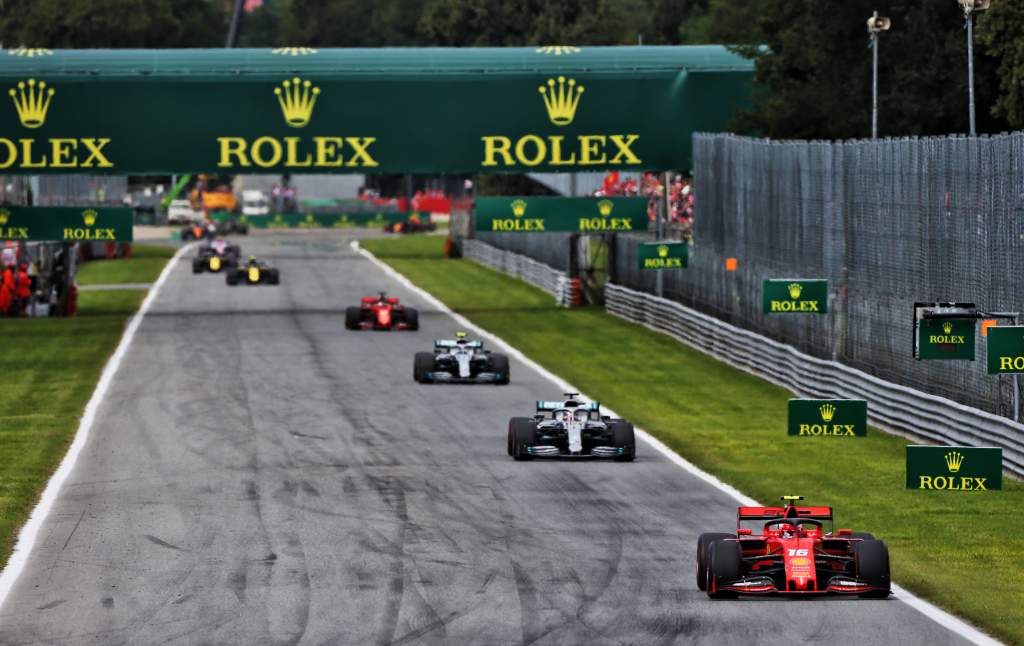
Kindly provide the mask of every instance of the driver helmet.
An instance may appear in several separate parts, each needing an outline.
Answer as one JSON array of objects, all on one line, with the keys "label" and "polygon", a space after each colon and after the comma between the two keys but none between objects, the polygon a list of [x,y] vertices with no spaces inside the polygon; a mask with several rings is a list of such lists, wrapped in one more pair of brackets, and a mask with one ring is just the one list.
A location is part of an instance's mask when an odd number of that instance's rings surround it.
[{"label": "driver helmet", "polygon": [[256,258],[255,256],[250,255],[248,259],[249,264],[255,264],[257,259]]}]

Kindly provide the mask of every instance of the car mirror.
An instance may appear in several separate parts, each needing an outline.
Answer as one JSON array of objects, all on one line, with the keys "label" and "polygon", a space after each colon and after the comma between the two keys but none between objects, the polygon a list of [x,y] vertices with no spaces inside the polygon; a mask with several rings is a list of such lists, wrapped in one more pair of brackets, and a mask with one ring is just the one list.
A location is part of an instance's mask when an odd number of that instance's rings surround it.
[{"label": "car mirror", "polygon": [[842,528],[837,531],[837,535],[843,537],[848,536],[852,536],[852,531],[853,530],[849,529]]},{"label": "car mirror", "polygon": [[752,530],[749,528],[741,528],[737,530],[737,535],[743,536],[747,536],[752,534]]}]

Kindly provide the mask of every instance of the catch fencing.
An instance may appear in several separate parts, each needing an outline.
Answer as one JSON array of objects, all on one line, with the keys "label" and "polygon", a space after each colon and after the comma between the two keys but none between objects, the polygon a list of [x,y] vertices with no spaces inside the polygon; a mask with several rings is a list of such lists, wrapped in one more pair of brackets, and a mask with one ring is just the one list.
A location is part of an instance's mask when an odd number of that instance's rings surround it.
[{"label": "catch fencing", "polygon": [[[987,375],[984,338],[977,344],[975,361],[914,360],[912,306],[915,301],[966,301],[988,311],[1024,311],[1024,132],[990,137],[960,137],[840,142],[776,142],[725,135],[696,135],[694,140],[697,211],[689,269],[663,274],[661,295],[732,324],[792,346],[813,357],[837,361],[877,377],[1004,416],[1012,416],[1013,384],[1012,377]],[[828,315],[763,315],[761,308],[762,280],[766,278],[826,278],[831,282]],[[618,236],[614,282],[636,290],[655,292],[656,273],[637,269],[636,246],[644,236]],[[738,269],[727,272],[724,260],[737,258]]]},{"label": "catch fencing", "polygon": [[540,262],[523,255],[501,249],[476,240],[467,239],[462,242],[463,256],[481,263],[530,283],[552,294],[561,306],[568,306],[572,301],[571,284],[566,274]]}]

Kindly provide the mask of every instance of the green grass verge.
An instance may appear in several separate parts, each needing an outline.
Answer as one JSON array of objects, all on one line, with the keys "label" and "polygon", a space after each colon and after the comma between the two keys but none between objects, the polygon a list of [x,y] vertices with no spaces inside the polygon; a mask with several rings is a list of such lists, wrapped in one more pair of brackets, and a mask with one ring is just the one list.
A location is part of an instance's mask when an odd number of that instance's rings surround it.
[{"label": "green grass verge", "polygon": [[18,529],[23,525],[46,483],[64,455],[74,435],[85,406],[95,387],[103,367],[119,341],[129,316],[137,310],[146,294],[145,289],[79,293],[79,315],[69,319],[0,319],[0,335],[6,347],[18,350],[0,353],[0,373],[4,386],[0,390],[0,569],[8,561]]},{"label": "green grass verge", "polygon": [[158,245],[132,244],[132,257],[112,260],[90,260],[80,265],[76,280],[79,285],[146,283],[155,281],[169,258],[175,253],[176,248]]},{"label": "green grass verge", "polygon": [[[556,307],[552,297],[541,290],[470,261],[443,260],[443,238],[408,238],[362,242],[365,247],[451,307],[653,434],[689,460],[764,503],[784,494],[804,494],[811,503],[835,506],[839,526],[872,532],[889,543],[895,581],[1009,642],[1024,643],[1024,534],[1020,531],[1024,484],[1004,480],[1004,491],[985,493],[923,492],[904,489],[906,440],[871,429],[868,437],[855,440],[789,437],[786,433],[786,405],[790,392],[721,363],[672,339],[591,308],[568,310]],[[572,356],[570,363],[550,359]],[[730,528],[706,527],[707,532]]]}]

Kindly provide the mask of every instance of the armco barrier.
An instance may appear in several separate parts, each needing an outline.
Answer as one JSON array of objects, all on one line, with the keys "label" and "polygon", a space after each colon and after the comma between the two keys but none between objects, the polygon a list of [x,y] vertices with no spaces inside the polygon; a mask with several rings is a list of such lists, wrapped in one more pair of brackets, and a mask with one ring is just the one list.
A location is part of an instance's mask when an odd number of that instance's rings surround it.
[{"label": "armco barrier", "polygon": [[552,294],[561,306],[570,306],[573,297],[570,280],[566,274],[525,256],[500,249],[476,240],[467,239],[463,241],[463,256],[530,283]]},{"label": "armco barrier", "polygon": [[648,326],[727,363],[791,390],[801,397],[864,399],[868,401],[869,422],[881,428],[900,434],[907,434],[945,444],[1002,447],[1004,469],[1018,476],[1024,476],[1024,427],[1005,418],[883,380],[839,363],[809,356],[791,347],[686,307],[676,302],[609,283],[605,288],[606,311],[627,320]]}]

